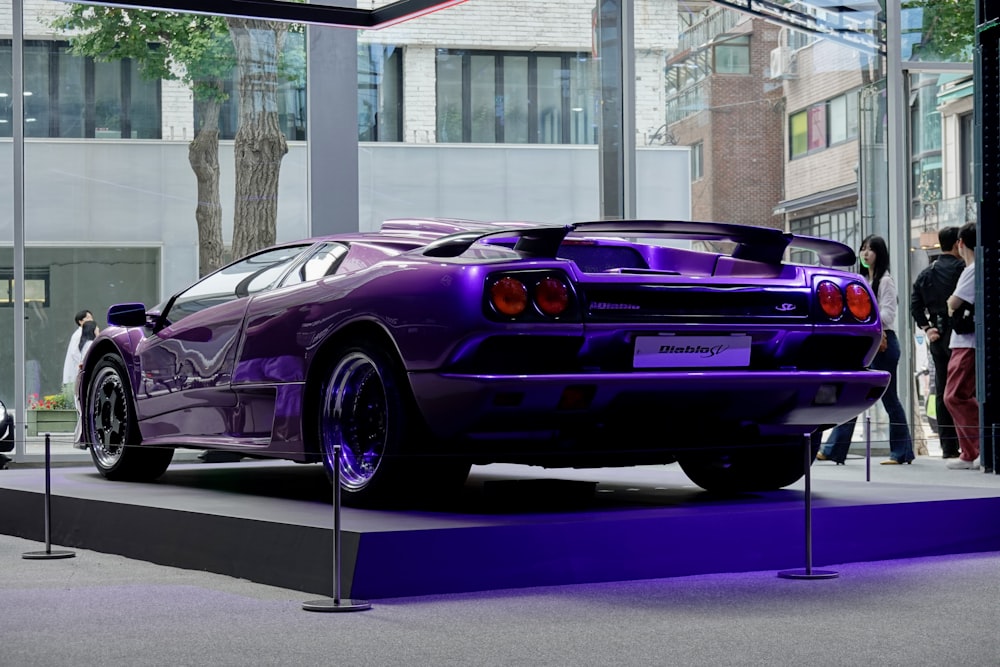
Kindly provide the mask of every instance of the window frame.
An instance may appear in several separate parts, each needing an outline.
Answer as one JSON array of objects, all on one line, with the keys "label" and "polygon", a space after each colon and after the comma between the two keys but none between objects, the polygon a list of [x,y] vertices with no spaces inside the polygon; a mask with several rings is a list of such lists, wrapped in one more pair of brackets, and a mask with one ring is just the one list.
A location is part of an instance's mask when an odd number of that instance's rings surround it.
[{"label": "window frame", "polygon": [[[107,62],[99,62],[92,57],[75,55],[70,50],[70,41],[51,39],[24,40],[25,57],[44,59],[44,67],[24,68],[34,73],[44,72],[39,83],[44,84],[44,93],[31,91],[30,102],[25,104],[25,136],[34,138],[95,139],[101,138],[142,139],[161,139],[163,122],[162,93],[162,80],[148,81],[153,90],[153,111],[149,114],[142,115],[134,113],[141,96],[133,96],[133,86],[140,76],[133,60],[128,58]],[[107,98],[117,110],[118,136],[98,136],[98,107],[102,99],[99,95],[97,77],[108,73],[117,85],[117,98]],[[70,103],[61,100],[71,88],[82,95],[82,99],[74,104],[80,111],[79,131],[70,134],[63,109]],[[12,110],[9,100],[5,108],[0,109],[0,132],[0,137],[12,137]],[[149,124],[149,136],[132,136],[141,119]],[[74,82],[64,76],[69,71],[77,71],[83,77],[82,86],[71,86]],[[12,47],[12,39],[0,39],[0,54],[7,54]],[[30,115],[32,105],[39,108],[41,122],[35,126]],[[77,70],[64,69],[65,63],[82,63],[82,67]]]},{"label": "window frame", "polygon": [[[50,267],[24,267],[25,293],[25,305],[32,304],[45,308],[51,307]],[[13,267],[0,267],[0,280],[6,286],[0,295],[0,308],[14,307],[15,277]],[[29,295],[28,285],[33,282],[42,282],[43,299],[32,299]]]},{"label": "window frame", "polygon": [[[574,62],[592,64],[592,54],[581,52],[535,52],[437,48],[435,55],[435,94],[436,106],[435,129],[437,143],[465,143],[563,145],[596,145],[597,92],[591,82],[582,80],[587,68],[582,66],[574,66]],[[527,58],[527,104],[518,108],[527,108],[527,141],[509,141],[505,125],[506,93],[509,89],[505,78],[507,58]],[[477,86],[493,86],[493,106],[490,110],[493,119],[492,140],[483,132],[485,125],[476,125],[473,90]],[[558,89],[541,87],[539,80],[540,67],[555,58],[559,60],[558,67],[547,71],[559,73]],[[558,99],[557,115],[542,117],[543,94],[547,91],[554,92],[548,99]],[[476,78],[474,65],[481,65],[492,58],[492,77],[488,72]],[[456,114],[459,119],[461,140],[451,139]],[[445,76],[444,67],[454,68],[456,59],[460,70],[457,75],[453,68],[450,76]],[[445,97],[446,92],[454,95],[454,88],[458,88],[457,101]],[[573,95],[579,96],[583,92],[585,102],[579,105]],[[553,140],[546,140],[546,127],[550,129]],[[587,115],[594,119],[588,124]]]}]

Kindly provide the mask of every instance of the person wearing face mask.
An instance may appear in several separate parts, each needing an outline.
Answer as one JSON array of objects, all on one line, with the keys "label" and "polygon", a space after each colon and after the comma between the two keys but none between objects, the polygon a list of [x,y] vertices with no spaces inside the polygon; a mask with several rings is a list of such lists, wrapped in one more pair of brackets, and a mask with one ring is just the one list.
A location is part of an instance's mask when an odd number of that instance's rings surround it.
[{"label": "person wearing face mask", "polygon": [[[862,274],[866,276],[876,296],[882,325],[882,342],[871,364],[871,368],[889,372],[891,376],[890,382],[881,400],[889,418],[890,457],[880,463],[884,465],[910,464],[914,458],[912,439],[905,412],[897,393],[897,368],[901,352],[900,344],[895,332],[898,309],[898,290],[889,269],[889,254],[885,240],[881,236],[871,235],[863,240],[859,253]],[[830,460],[843,465],[849,450],[857,418],[855,417],[833,429],[828,440],[817,454],[817,460]]]}]

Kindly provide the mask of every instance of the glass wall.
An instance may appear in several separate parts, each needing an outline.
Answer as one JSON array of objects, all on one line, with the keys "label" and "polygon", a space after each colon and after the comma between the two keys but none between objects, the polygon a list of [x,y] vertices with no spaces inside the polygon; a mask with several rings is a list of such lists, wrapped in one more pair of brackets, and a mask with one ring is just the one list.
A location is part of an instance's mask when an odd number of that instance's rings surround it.
[{"label": "glass wall", "polygon": [[[27,438],[18,455],[39,454],[39,413],[75,408],[65,386],[75,373],[69,361],[78,312],[89,311],[101,329],[110,304],[138,301],[152,306],[231,259],[275,242],[308,236],[306,157],[304,29],[286,24],[200,16],[193,31],[190,17],[160,18],[157,31],[163,40],[151,45],[145,39],[150,14],[132,9],[125,13],[52,1],[32,3],[25,8],[23,53],[24,147],[24,397],[25,413],[17,418]],[[14,53],[12,4],[0,2],[0,146],[3,193],[0,215],[0,328],[6,341],[14,341],[15,234],[13,185]],[[22,363],[9,344],[0,351],[0,398],[13,410],[15,365]],[[80,456],[70,445],[74,420],[49,427],[57,455]]]},{"label": "glass wall", "polygon": [[[600,133],[619,123],[636,162],[625,166],[639,217],[734,221],[841,239],[855,248],[865,233],[889,229],[886,59],[869,49],[710,3],[677,3],[643,0],[629,3],[632,45],[626,62],[634,92],[601,88],[602,47],[593,0],[478,0],[379,30],[353,32],[357,89],[338,92],[323,104],[346,105],[357,118],[358,210],[323,210],[319,218],[341,217],[356,229],[373,229],[390,216],[432,216],[565,222],[603,217]],[[131,11],[127,25],[116,23],[123,14],[51,0],[32,3],[26,8],[23,75],[27,326],[26,391],[44,396],[59,388],[59,369],[77,309],[90,308],[101,326],[107,305],[120,300],[157,302],[228,260],[271,242],[302,238],[321,225],[309,214],[310,192],[330,187],[338,163],[352,163],[355,155],[310,155],[306,139],[328,109],[310,107],[309,76],[323,77],[341,64],[323,61],[310,72],[309,41],[320,28],[206,16],[176,17],[150,45],[142,32],[143,13]],[[960,73],[915,75],[908,83],[909,133],[906,198],[912,215],[965,215],[972,182],[971,84]],[[902,58],[913,67],[930,61],[969,62],[972,26],[961,40],[963,14],[935,14],[937,3],[903,2]],[[12,2],[0,0],[0,144],[2,188],[12,183],[13,55]],[[0,275],[10,295],[13,282],[13,196],[5,196],[0,222]],[[894,240],[900,286],[908,282],[908,239]],[[0,301],[0,334],[13,326],[13,307]],[[0,399],[14,395],[11,374],[0,374]],[[617,104],[628,116],[606,124],[601,114]],[[10,346],[1,351],[0,372],[18,363]]]}]

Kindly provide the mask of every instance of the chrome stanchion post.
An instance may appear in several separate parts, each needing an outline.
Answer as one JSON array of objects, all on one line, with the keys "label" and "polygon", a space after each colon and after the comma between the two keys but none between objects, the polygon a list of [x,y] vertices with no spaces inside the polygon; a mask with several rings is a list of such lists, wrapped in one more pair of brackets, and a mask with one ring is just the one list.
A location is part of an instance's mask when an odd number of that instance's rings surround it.
[{"label": "chrome stanchion post", "polygon": [[26,559],[58,559],[75,557],[75,552],[62,550],[52,551],[51,546],[51,478],[50,469],[51,465],[50,442],[50,434],[45,433],[45,461],[44,472],[45,482],[44,505],[44,527],[45,551],[29,552],[22,553],[22,557]]},{"label": "chrome stanchion post", "polygon": [[331,612],[367,610],[371,608],[371,603],[365,600],[353,599],[341,600],[341,546],[340,507],[341,503],[340,494],[340,479],[341,445],[337,443],[334,447],[333,476],[334,535],[334,566],[333,570],[334,592],[334,599],[322,599],[303,602],[303,609],[309,611]]},{"label": "chrome stanchion post", "polygon": [[804,476],[805,490],[804,496],[805,512],[805,555],[806,565],[805,569],[779,571],[778,576],[782,578],[797,579],[827,579],[839,577],[839,572],[828,570],[814,570],[812,566],[812,523],[811,514],[812,510],[811,495],[812,433],[803,434],[805,457],[805,472]]},{"label": "chrome stanchion post", "polygon": [[871,416],[866,412],[865,419],[865,431],[866,453],[866,481],[871,482]]}]

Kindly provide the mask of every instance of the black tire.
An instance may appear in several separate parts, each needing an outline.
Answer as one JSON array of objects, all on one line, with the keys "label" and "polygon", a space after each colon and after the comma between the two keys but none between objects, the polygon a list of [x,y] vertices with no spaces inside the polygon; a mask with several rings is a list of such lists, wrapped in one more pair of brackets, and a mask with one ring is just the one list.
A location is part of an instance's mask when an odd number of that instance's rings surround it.
[{"label": "black tire", "polygon": [[[714,450],[678,455],[678,463],[690,480],[705,490],[720,493],[737,493],[774,490],[788,486],[798,481],[806,473],[802,437],[798,436],[770,445],[735,447],[730,449]],[[811,439],[811,463],[815,458],[821,443],[821,434],[817,432]]]},{"label": "black tire", "polygon": [[343,347],[335,357],[322,389],[319,417],[319,435],[324,466],[332,483],[334,479],[335,446],[340,445],[340,486],[343,503],[357,507],[382,507],[407,504],[454,489],[462,484],[468,475],[470,464],[451,457],[425,456],[415,445],[428,439],[427,430],[410,394],[401,365],[393,356],[371,342],[355,341]]},{"label": "black tire", "polygon": [[104,355],[94,366],[88,377],[82,410],[82,417],[85,441],[88,445],[95,466],[104,478],[119,481],[148,481],[160,477],[170,464],[174,452],[172,448],[148,448],[139,446],[140,439],[133,397],[123,362],[117,355],[109,353]]}]

